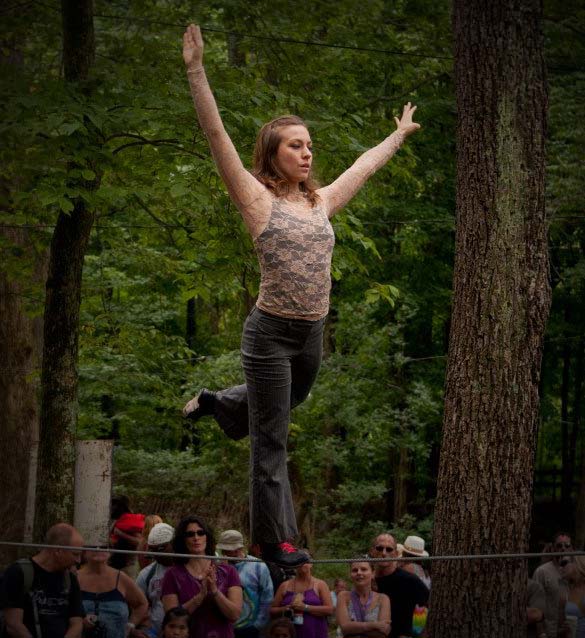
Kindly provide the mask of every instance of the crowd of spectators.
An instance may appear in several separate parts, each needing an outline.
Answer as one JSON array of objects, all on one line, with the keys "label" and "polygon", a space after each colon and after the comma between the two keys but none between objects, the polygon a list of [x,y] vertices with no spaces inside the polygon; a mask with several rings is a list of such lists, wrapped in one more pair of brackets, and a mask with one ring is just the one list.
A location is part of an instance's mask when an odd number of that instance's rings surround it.
[{"label": "crowd of spectators", "polygon": [[[255,559],[256,547],[247,548],[239,530],[224,530],[216,541],[214,531],[198,516],[184,517],[175,528],[158,517],[141,517],[149,526],[148,534],[134,530],[137,515],[124,511],[122,529],[116,519],[108,544],[82,553],[83,539],[76,529],[64,523],[52,527],[47,534],[47,545],[67,546],[73,549],[44,548],[30,559],[22,559],[8,568],[1,581],[0,590],[6,636],[42,638],[159,638],[327,638],[334,635],[338,637],[396,638],[424,635],[432,578],[423,561],[395,561],[396,557],[428,557],[422,537],[409,536],[400,545],[390,533],[383,532],[374,538],[367,554],[351,557],[347,581],[337,578],[331,586],[313,573],[318,566],[308,562],[287,573],[277,566]],[[553,557],[538,567],[528,584],[527,627],[531,638],[585,638],[585,557]],[[108,549],[116,542],[146,551],[137,563],[134,558],[122,561]],[[557,534],[551,550],[571,552],[572,544],[569,535]],[[135,579],[131,575],[138,565],[142,567]]]}]

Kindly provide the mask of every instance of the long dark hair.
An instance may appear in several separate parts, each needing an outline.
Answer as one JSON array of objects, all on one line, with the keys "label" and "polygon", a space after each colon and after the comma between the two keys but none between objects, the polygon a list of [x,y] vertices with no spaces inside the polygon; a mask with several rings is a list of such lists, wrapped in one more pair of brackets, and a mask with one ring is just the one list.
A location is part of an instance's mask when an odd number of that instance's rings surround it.
[{"label": "long dark hair", "polygon": [[[278,197],[286,196],[289,191],[289,183],[276,164],[275,159],[282,138],[279,132],[281,128],[292,125],[298,125],[308,128],[300,117],[293,115],[286,115],[274,119],[263,125],[258,134],[255,145],[253,160],[253,169],[252,173],[255,177]],[[313,207],[320,200],[315,190],[319,187],[312,175],[312,168],[307,177],[308,178],[299,184],[299,189],[306,194]]]},{"label": "long dark hair", "polygon": [[[187,529],[190,524],[198,524],[206,533],[206,540],[205,555],[215,556],[215,539],[213,531],[201,517],[194,515],[190,515],[183,518],[176,527],[175,536],[173,540],[173,549],[175,553],[182,554],[188,554],[189,552],[186,545],[185,536]],[[187,563],[189,559],[176,557],[174,561],[178,564],[183,564]]]}]

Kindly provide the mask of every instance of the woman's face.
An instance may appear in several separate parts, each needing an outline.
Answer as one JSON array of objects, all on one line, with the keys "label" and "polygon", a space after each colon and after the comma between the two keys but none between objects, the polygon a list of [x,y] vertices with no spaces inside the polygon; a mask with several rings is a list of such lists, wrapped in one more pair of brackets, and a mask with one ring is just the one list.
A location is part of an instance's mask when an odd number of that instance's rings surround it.
[{"label": "woman's face", "polygon": [[297,184],[304,181],[308,178],[312,163],[312,142],[308,131],[303,125],[289,125],[278,129],[281,140],[275,158],[275,162],[280,171],[290,183]]},{"label": "woman's face", "polygon": [[308,576],[311,574],[312,568],[312,564],[310,563],[306,563],[296,568],[296,572],[297,576],[301,577],[304,576]]},{"label": "woman's face", "polygon": [[359,562],[357,563],[352,563],[350,570],[350,576],[352,581],[354,585],[360,585],[371,584],[374,574],[371,565],[367,562]]},{"label": "woman's face", "polygon": [[345,581],[341,579],[340,579],[338,580],[337,580],[334,587],[334,591],[338,593],[342,591],[346,591],[347,589],[347,585]]},{"label": "woman's face", "polygon": [[189,554],[204,555],[207,542],[207,537],[206,533],[200,533],[205,531],[203,529],[198,523],[190,523],[185,532],[185,544]]},{"label": "woman's face", "polygon": [[85,556],[86,562],[91,563],[107,563],[110,557],[111,553],[105,550],[103,551],[86,551]]},{"label": "woman's face", "polygon": [[184,617],[171,619],[165,626],[164,633],[164,638],[185,638],[189,635],[189,630],[186,617]]}]

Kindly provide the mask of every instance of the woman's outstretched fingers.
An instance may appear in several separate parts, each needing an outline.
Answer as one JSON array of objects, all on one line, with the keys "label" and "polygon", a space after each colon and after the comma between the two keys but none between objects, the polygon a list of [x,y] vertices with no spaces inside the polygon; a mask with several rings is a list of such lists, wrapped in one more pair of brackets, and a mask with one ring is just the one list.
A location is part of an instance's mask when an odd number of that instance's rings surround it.
[{"label": "woman's outstretched fingers", "polygon": [[187,67],[194,67],[202,64],[203,52],[204,45],[199,26],[194,24],[190,24],[185,31],[183,38],[183,53],[184,61]]},{"label": "woman's outstretched fingers", "polygon": [[413,122],[412,117],[416,110],[416,105],[413,106],[409,101],[403,108],[402,116],[399,118],[395,117],[394,119],[398,130],[402,131],[405,135],[409,135],[414,132],[420,128],[420,124]]}]

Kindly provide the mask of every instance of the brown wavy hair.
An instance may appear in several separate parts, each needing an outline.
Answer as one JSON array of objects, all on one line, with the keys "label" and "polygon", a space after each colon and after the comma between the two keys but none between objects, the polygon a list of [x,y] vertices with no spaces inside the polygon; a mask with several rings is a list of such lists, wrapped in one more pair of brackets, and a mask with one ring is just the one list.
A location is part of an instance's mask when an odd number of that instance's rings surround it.
[{"label": "brown wavy hair", "polygon": [[[282,138],[279,133],[280,128],[292,125],[299,125],[308,128],[300,117],[292,115],[286,115],[274,119],[263,125],[258,134],[254,149],[252,174],[263,184],[278,197],[284,197],[288,195],[290,186],[288,181],[279,169],[275,161],[276,155]],[[313,177],[311,168],[306,180],[299,184],[300,191],[305,193],[313,207],[318,203],[319,197],[316,192],[319,185]]]}]

